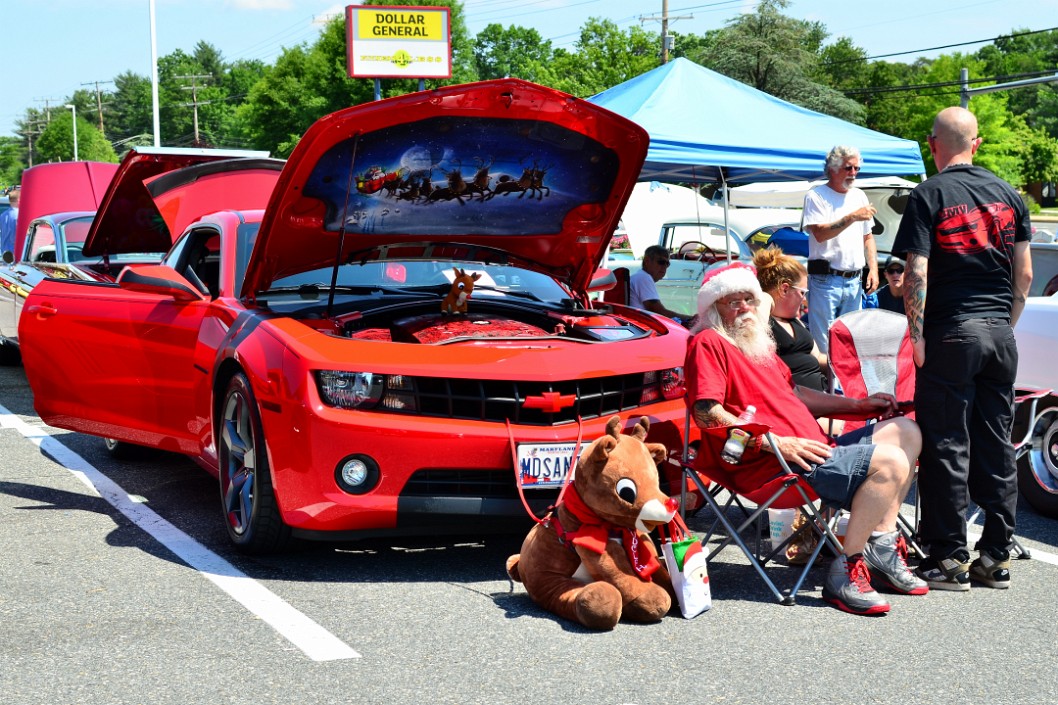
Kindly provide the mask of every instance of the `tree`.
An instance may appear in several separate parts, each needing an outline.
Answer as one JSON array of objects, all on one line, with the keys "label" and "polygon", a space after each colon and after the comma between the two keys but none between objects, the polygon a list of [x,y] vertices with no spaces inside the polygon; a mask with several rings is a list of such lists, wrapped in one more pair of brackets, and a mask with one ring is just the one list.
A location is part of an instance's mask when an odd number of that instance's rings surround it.
[{"label": "tree", "polygon": [[819,23],[793,19],[780,13],[789,5],[788,0],[761,0],[755,12],[732,19],[724,29],[717,31],[710,44],[710,52],[699,57],[703,65],[781,99],[850,121],[863,123],[864,111],[861,105],[813,79],[818,73],[819,53],[826,35],[825,28]]},{"label": "tree", "polygon": [[15,137],[0,136],[0,189],[5,189],[20,182],[23,169],[22,145],[19,139]]},{"label": "tree", "polygon": [[611,20],[590,18],[581,29],[580,37],[576,43],[576,53],[559,50],[555,51],[552,63],[552,70],[555,77],[553,86],[568,93],[582,97],[593,95],[659,66],[659,35],[635,26],[623,33]]},{"label": "tree", "polygon": [[512,25],[505,29],[501,24],[490,24],[476,36],[474,43],[475,64],[478,77],[482,80],[512,76],[543,84],[549,84],[555,80],[549,64],[554,56],[550,40],[544,40],[536,30]]},{"label": "tree", "polygon": [[[53,116],[51,121],[39,137],[36,144],[37,151],[42,161],[68,161],[74,159],[73,144],[73,115],[69,110]],[[82,161],[118,162],[118,157],[111,144],[95,126],[77,115],[77,158]]]},{"label": "tree", "polygon": [[[999,37],[994,44],[984,46],[975,54],[983,63],[983,75],[996,76],[998,82],[1005,82],[1032,72],[1053,74],[1058,63],[1058,30],[1038,33],[1024,33],[1028,30],[1013,30],[1011,36]],[[1008,103],[1013,114],[1023,116],[1028,126],[1043,129],[1053,138],[1058,138],[1058,82],[1023,87],[1007,91]]]},{"label": "tree", "polygon": [[149,78],[127,71],[114,78],[114,91],[107,96],[105,121],[109,138],[124,147],[129,147],[153,144],[153,112],[151,84]]}]

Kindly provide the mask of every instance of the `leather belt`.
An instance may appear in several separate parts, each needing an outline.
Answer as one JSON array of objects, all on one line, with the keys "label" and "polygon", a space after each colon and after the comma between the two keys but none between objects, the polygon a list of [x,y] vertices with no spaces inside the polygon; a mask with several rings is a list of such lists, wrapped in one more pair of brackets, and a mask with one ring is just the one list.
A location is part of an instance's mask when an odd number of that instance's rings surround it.
[{"label": "leather belt", "polygon": [[863,270],[840,270],[832,268],[826,260],[809,260],[807,264],[807,269],[809,274],[820,275],[829,275],[836,276],[848,279],[861,276]]}]

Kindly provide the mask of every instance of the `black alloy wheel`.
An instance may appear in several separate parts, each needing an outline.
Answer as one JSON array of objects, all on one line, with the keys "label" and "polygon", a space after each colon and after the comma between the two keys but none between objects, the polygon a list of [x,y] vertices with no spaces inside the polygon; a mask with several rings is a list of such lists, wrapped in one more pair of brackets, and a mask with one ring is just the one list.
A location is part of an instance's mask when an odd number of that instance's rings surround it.
[{"label": "black alloy wheel", "polygon": [[218,433],[218,456],[222,507],[229,536],[236,548],[245,553],[264,554],[280,550],[290,539],[290,529],[282,521],[274,493],[259,410],[252,390],[246,376],[240,373],[231,378],[225,393]]}]

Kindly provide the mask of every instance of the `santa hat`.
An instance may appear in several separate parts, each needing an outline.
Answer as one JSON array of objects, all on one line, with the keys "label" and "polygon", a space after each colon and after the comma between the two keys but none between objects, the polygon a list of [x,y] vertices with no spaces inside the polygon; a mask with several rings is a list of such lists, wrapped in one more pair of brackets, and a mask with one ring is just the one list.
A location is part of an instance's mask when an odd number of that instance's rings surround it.
[{"label": "santa hat", "polygon": [[707,272],[705,276],[697,297],[699,317],[705,317],[717,301],[724,297],[735,293],[744,292],[749,293],[759,299],[763,299],[763,293],[756,276],[756,271],[754,267],[740,262],[735,262]]}]

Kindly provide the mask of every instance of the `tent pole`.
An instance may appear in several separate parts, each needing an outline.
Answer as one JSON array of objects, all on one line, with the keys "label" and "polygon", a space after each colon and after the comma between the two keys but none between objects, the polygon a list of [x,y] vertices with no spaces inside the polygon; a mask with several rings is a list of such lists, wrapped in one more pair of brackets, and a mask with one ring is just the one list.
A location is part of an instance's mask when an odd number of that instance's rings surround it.
[{"label": "tent pole", "polygon": [[724,209],[725,247],[727,256],[727,263],[730,264],[732,259],[731,254],[731,236],[729,226],[729,187],[722,168],[719,169],[723,191]]}]

